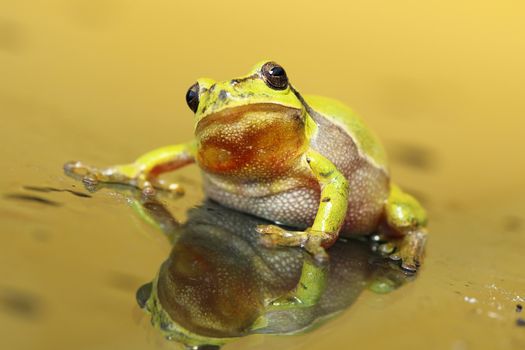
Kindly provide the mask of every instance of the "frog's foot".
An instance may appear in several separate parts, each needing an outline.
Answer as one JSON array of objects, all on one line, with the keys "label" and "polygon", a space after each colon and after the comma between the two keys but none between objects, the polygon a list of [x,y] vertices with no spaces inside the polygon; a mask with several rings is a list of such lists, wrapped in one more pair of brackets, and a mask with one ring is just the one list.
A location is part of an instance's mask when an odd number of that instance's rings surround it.
[{"label": "frog's foot", "polygon": [[379,251],[383,254],[389,256],[390,259],[400,262],[402,269],[408,272],[414,273],[422,263],[427,236],[426,231],[422,228],[410,230],[401,238],[396,241],[386,242],[379,245]]},{"label": "frog's foot", "polygon": [[180,185],[173,183],[169,184],[158,178],[149,176],[137,166],[133,164],[125,165],[119,165],[100,169],[90,166],[79,161],[74,161],[64,164],[64,170],[67,175],[82,181],[88,190],[95,191],[100,183],[126,184],[135,187],[141,190],[144,195],[151,196],[155,194],[156,190],[162,190],[177,195],[181,195],[185,192]]},{"label": "frog's foot", "polygon": [[[426,212],[419,202],[412,196],[404,192],[398,187],[392,183],[389,196],[385,206],[386,222],[385,233],[390,236],[395,237],[402,237],[396,241],[392,241],[393,245],[396,249],[389,253],[392,260],[401,261],[401,267],[406,271],[411,272],[415,272],[422,262],[427,235],[426,227],[427,221],[427,217]],[[388,253],[384,250],[383,254]]]},{"label": "frog's foot", "polygon": [[328,260],[328,255],[325,250],[324,247],[330,246],[334,240],[334,236],[324,232],[308,229],[304,231],[293,231],[287,230],[275,225],[258,225],[256,231],[263,235],[261,239],[262,244],[268,247],[283,246],[298,246],[302,247],[314,257],[319,263]]}]

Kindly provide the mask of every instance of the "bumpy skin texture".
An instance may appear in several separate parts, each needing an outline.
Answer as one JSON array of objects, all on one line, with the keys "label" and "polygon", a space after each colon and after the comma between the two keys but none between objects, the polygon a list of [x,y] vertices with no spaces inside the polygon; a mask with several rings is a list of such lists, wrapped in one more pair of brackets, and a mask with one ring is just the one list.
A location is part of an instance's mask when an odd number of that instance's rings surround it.
[{"label": "bumpy skin texture", "polygon": [[214,344],[219,345],[234,338],[256,333],[275,334],[292,334],[306,331],[318,322],[334,316],[352,304],[367,286],[372,289],[376,281],[390,290],[398,287],[409,278],[402,272],[391,268],[389,262],[371,252],[368,245],[362,241],[338,242],[329,250],[331,258],[328,266],[312,265],[312,259],[297,249],[267,249],[258,244],[259,236],[255,231],[256,226],[268,223],[261,219],[228,209],[210,201],[188,211],[188,220],[181,226],[173,225],[174,219],[166,208],[157,202],[132,199],[143,218],[165,232],[173,243],[172,251],[152,283],[141,288],[137,294],[139,305],[150,313],[152,322],[164,335],[187,345]]},{"label": "bumpy skin texture", "polygon": [[[312,226],[320,201],[320,185],[310,171],[301,165],[299,158],[292,170],[277,177],[269,175],[269,182],[259,177],[259,182],[249,183],[239,180],[232,191],[230,185],[232,181],[231,175],[217,176],[211,172],[203,171],[206,194],[211,198],[227,206],[289,226],[304,228]],[[384,212],[385,203],[389,194],[389,178],[385,170],[372,164],[366,156],[360,153],[353,139],[343,126],[334,123],[320,112],[312,109],[308,111],[318,126],[318,131],[310,141],[310,146],[330,160],[349,182],[350,193],[348,197],[348,206],[341,234],[346,235],[371,233],[377,228]],[[236,133],[225,124],[222,129],[221,138],[226,138]],[[273,193],[272,187],[279,181],[285,190]],[[256,169],[260,177],[267,169]],[[278,139],[281,135],[273,133],[272,138]],[[262,149],[261,145],[253,148]]]},{"label": "bumpy skin texture", "polygon": [[273,62],[260,62],[245,77],[219,82],[208,79],[200,79],[190,88],[186,97],[196,119],[195,140],[189,143],[165,147],[146,154],[133,163],[100,170],[85,166],[79,162],[66,164],[66,170],[84,176],[84,181],[125,182],[142,188],[150,194],[154,187],[180,191],[179,187],[172,184],[166,187],[156,176],[195,161],[203,172],[205,193],[211,198],[227,206],[282,224],[299,228],[304,231],[292,231],[273,225],[266,225],[258,229],[267,245],[302,246],[321,261],[327,257],[323,248],[332,245],[340,233],[347,235],[372,233],[380,230],[389,235],[403,238],[392,258],[402,261],[402,267],[414,272],[422,257],[425,240],[426,213],[415,199],[390,183],[384,150],[374,135],[350,109],[338,101],[316,96],[304,97],[291,86],[283,68]]}]

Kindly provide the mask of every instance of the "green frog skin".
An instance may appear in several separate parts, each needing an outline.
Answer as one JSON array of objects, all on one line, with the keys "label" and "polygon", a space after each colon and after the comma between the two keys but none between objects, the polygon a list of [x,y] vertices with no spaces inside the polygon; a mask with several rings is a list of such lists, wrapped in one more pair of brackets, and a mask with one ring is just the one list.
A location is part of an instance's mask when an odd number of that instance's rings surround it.
[{"label": "green frog skin", "polygon": [[267,245],[302,246],[320,261],[328,258],[325,249],[332,245],[339,236],[362,235],[379,232],[396,241],[396,250],[392,252],[391,258],[400,261],[404,270],[415,271],[422,261],[426,239],[426,212],[418,202],[390,181],[385,152],[379,141],[352,110],[338,101],[325,97],[301,95],[290,83],[284,69],[275,62],[265,61],[258,64],[245,76],[221,82],[201,78],[187,91],[186,102],[195,115],[195,138],[189,142],[160,148],[145,154],[132,163],[100,169],[90,167],[76,161],[65,164],[66,171],[84,175],[87,182],[112,182],[125,183],[142,188],[145,193],[152,193],[155,187],[180,192],[177,184],[164,184],[158,178],[159,174],[177,169],[187,164],[196,163],[202,171],[205,192],[208,197],[226,206],[273,221],[277,225],[265,225],[258,228],[263,243]]}]

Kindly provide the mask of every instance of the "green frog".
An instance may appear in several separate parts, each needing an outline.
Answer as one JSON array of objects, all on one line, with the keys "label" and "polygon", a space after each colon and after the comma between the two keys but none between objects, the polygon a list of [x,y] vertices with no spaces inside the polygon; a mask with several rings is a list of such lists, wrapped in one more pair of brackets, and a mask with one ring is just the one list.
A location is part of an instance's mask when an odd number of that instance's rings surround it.
[{"label": "green frog", "polygon": [[384,236],[392,238],[394,248],[387,252],[393,260],[399,261],[404,270],[415,272],[422,261],[427,235],[427,214],[416,199],[391,182],[384,149],[374,134],[352,110],[337,100],[316,96],[302,95],[290,82],[284,68],[272,60],[259,63],[245,76],[220,82],[205,78],[197,81],[187,91],[186,102],[195,116],[195,137],[189,142],[163,147],[145,154],[132,163],[99,169],[84,165],[80,161],[65,164],[66,171],[82,175],[87,183],[108,182],[126,183],[141,188],[145,194],[152,194],[157,189],[164,189],[178,193],[182,192],[180,185],[163,183],[157,175],[195,162],[202,171],[204,190],[208,197],[224,205],[271,221],[276,224],[260,225],[261,241],[268,246],[301,246],[320,261],[328,259],[326,251],[340,236],[365,235],[378,232]]}]

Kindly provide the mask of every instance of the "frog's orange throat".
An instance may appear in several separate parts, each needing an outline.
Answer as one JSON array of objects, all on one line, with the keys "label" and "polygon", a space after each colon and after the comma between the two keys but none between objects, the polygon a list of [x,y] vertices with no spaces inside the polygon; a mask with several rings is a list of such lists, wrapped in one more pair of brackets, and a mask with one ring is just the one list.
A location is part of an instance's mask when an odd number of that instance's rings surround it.
[{"label": "frog's orange throat", "polygon": [[305,130],[305,110],[293,108],[271,103],[260,103],[230,108],[205,117],[198,123],[195,132],[198,142],[197,161],[202,169],[206,172],[221,175],[238,177],[244,180],[259,180],[263,178],[271,179],[279,176],[289,171],[292,167],[296,166],[298,158],[304,153],[307,147],[307,140]]}]

